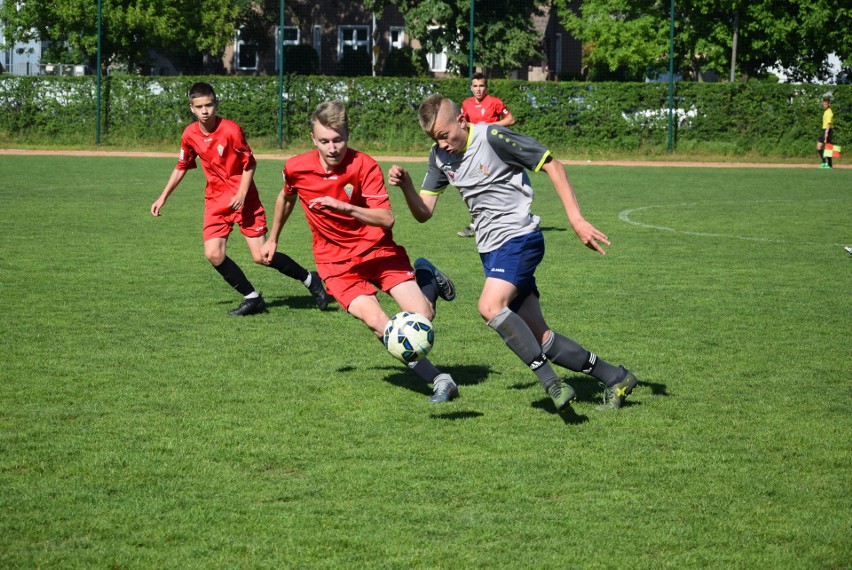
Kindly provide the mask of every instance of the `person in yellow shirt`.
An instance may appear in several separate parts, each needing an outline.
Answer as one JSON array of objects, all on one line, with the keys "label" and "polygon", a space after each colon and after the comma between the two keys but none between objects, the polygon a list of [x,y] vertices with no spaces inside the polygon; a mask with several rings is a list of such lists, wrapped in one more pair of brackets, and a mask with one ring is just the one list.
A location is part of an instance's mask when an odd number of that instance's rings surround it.
[{"label": "person in yellow shirt", "polygon": [[825,145],[832,143],[833,121],[833,112],[830,106],[830,99],[826,96],[822,101],[822,106],[824,110],[822,121],[822,129],[817,142],[816,147],[822,162],[818,168],[828,169],[832,168],[832,157],[826,158],[823,153]]}]

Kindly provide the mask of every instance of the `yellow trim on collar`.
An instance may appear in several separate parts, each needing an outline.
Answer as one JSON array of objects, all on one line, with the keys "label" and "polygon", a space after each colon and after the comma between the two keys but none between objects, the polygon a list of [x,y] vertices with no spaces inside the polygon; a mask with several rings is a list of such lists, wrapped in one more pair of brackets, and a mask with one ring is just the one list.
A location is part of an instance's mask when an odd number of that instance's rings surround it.
[{"label": "yellow trim on collar", "polygon": [[473,127],[474,126],[469,123],[468,124],[468,135],[467,140],[465,146],[462,150],[462,152],[466,151],[469,147],[471,142],[473,131]]}]

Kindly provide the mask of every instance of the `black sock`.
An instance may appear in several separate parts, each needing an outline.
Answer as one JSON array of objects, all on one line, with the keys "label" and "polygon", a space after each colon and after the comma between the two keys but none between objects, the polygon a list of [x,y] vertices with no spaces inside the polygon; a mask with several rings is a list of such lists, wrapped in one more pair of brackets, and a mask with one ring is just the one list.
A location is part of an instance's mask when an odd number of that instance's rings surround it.
[{"label": "black sock", "polygon": [[304,282],[308,276],[308,271],[303,267],[287,255],[281,252],[276,252],[273,257],[269,265],[271,267],[277,270],[285,275],[301,282]]},{"label": "black sock", "polygon": [[616,367],[599,358],[593,353],[588,351],[571,339],[551,330],[551,335],[542,347],[545,354],[553,363],[577,372],[581,372],[591,375],[608,386],[615,384],[623,378],[624,373],[620,367]]},{"label": "black sock", "polygon": [[238,265],[233,260],[226,256],[223,262],[219,265],[214,267],[222,276],[227,283],[244,296],[246,296],[254,292],[254,288]]},{"label": "black sock", "polygon": [[420,289],[433,306],[436,306],[436,303],[438,296],[437,282],[432,272],[426,269],[415,270],[415,279]]},{"label": "black sock", "polygon": [[506,307],[487,323],[489,327],[493,328],[503,339],[506,344],[536,375],[545,389],[560,380],[548,362],[546,357],[526,322],[518,315]]}]

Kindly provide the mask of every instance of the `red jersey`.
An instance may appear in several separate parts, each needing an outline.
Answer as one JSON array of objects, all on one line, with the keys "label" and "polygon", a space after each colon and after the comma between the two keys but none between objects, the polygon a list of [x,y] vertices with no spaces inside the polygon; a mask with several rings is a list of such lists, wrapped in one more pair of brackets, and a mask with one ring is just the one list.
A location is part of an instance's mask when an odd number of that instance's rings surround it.
[{"label": "red jersey", "polygon": [[[176,168],[180,170],[190,170],[196,168],[196,157],[200,158],[205,172],[207,183],[205,191],[207,200],[214,200],[227,197],[228,201],[238,190],[243,172],[257,164],[241,128],[235,122],[218,117],[216,127],[210,134],[205,135],[196,121],[185,128],[181,138],[181,150]],[[258,195],[256,186],[253,180],[248,193]]]},{"label": "red jersey", "polygon": [[326,172],[320,161],[319,152],[315,150],[290,158],[284,166],[284,190],[287,195],[298,195],[313,235],[313,252],[317,264],[346,261],[376,247],[395,246],[391,231],[375,226],[367,225],[346,214],[325,209],[311,208],[309,203],[312,198],[327,196],[361,207],[391,209],[381,167],[368,155],[349,148],[346,157],[330,173]]},{"label": "red jersey", "polygon": [[482,123],[495,123],[499,121],[509,114],[509,110],[499,98],[486,94],[481,102],[477,102],[476,97],[469,97],[463,102],[462,109],[463,114],[466,121],[471,124]]}]

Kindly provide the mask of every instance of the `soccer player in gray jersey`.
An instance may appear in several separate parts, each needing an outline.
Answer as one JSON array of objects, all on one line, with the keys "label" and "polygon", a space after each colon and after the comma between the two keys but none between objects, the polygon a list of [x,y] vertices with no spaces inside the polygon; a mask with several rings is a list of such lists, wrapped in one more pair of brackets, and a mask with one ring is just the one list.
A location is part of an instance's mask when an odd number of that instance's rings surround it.
[{"label": "soccer player in gray jersey", "polygon": [[436,143],[430,152],[428,169],[419,194],[415,189],[409,173],[396,164],[389,171],[389,184],[400,187],[415,219],[422,223],[432,218],[438,198],[450,184],[456,187],[470,210],[476,232],[477,247],[484,267],[486,279],[478,304],[479,312],[488,325],[500,335],[506,344],[536,375],[559,411],[575,398],[575,391],[555,373],[550,363],[593,376],[604,385],[604,409],[620,408],[638,383],[636,377],[622,366],[613,366],[569,338],[551,330],[542,314],[534,273],[544,254],[544,243],[538,217],[529,212],[534,193],[526,170],[546,172],[565,208],[569,222],[583,244],[604,256],[601,244],[610,245],[606,235],[585,220],[563,166],[536,140],[498,125],[468,124],[454,102],[435,93],[425,99],[419,109],[420,126]]}]

